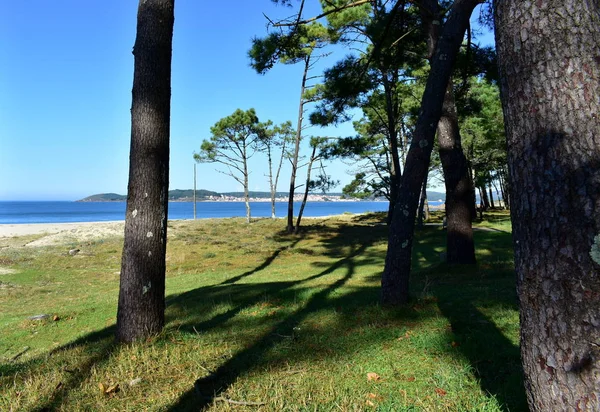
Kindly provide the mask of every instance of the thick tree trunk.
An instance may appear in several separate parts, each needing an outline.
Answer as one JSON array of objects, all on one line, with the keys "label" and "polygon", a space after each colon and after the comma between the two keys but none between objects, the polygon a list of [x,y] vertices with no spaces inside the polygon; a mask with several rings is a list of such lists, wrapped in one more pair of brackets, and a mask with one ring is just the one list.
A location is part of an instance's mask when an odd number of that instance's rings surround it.
[{"label": "thick tree trunk", "polygon": [[120,342],[130,342],[160,332],[164,325],[165,264],[167,229],[169,160],[171,57],[174,16],[174,0],[146,0],[139,3],[137,19],[137,35],[133,51],[134,57],[134,76],[131,113],[132,121],[128,193],[117,319],[116,339]]},{"label": "thick tree trunk", "polygon": [[491,208],[494,209],[495,207],[495,205],[494,200],[492,187],[491,182],[489,186],[488,185],[489,199]]},{"label": "thick tree trunk", "polygon": [[[469,173],[468,162],[463,152],[453,89],[453,83],[450,79],[447,88],[437,132],[440,155],[444,176],[446,191],[446,199],[445,206],[447,221],[447,262],[453,264],[475,264],[475,251],[472,227],[474,208],[474,187]],[[421,11],[422,20],[426,27],[427,41],[429,51],[428,58],[432,57],[439,38],[439,22],[441,18],[438,0],[423,0]]]},{"label": "thick tree trunk", "polygon": [[472,209],[474,193],[474,189],[468,172],[467,161],[462,149],[457,114],[451,81],[447,89],[443,107],[443,114],[438,125],[438,140],[441,163],[443,168],[446,191],[447,243],[446,263],[455,264],[472,264],[476,263],[472,224]]},{"label": "thick tree trunk", "polygon": [[599,2],[589,0],[555,1],[496,0],[495,23],[501,82],[501,91],[507,136],[514,246],[521,321],[521,352],[529,405],[531,411],[600,411],[600,236],[600,30]]},{"label": "thick tree trunk", "polygon": [[382,304],[397,305],[408,302],[412,247],[416,214],[421,186],[428,169],[437,125],[442,113],[442,107],[448,82],[473,9],[482,0],[456,0],[453,4],[432,60],[431,67],[421,105],[421,110],[408,154],[389,231],[388,246],[384,271],[382,275]]},{"label": "thick tree trunk", "polygon": [[304,115],[304,96],[306,89],[306,83],[310,66],[310,54],[305,61],[305,65],[301,84],[300,97],[295,144],[294,154],[292,160],[292,166],[289,191],[287,222],[286,232],[290,233],[294,233],[294,197],[296,176],[299,157],[300,143],[302,135],[302,127]]}]

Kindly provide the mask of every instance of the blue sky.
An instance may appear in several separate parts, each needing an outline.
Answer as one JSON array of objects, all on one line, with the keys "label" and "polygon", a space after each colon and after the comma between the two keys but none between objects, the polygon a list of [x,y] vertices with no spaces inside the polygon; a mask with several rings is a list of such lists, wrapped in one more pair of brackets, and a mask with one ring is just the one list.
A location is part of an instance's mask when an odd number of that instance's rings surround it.
[{"label": "blue sky", "polygon": [[[137,0],[29,0],[4,2],[0,22],[0,200],[76,200],[95,193],[113,192],[125,194],[128,180],[131,92],[133,76],[133,57],[131,53],[135,38]],[[210,126],[236,109],[255,108],[261,120],[271,119],[276,123],[296,119],[301,67],[279,65],[262,77],[250,69],[247,54],[251,38],[266,34],[264,13],[275,18],[291,15],[292,9],[274,6],[270,0],[232,0],[226,3],[191,0],[176,0],[172,71],[171,164],[170,189],[187,189],[193,186],[193,152],[198,150],[202,139],[209,137]],[[221,192],[241,189],[234,180],[214,171],[214,165],[198,164],[198,187]],[[251,160],[250,190],[268,190],[264,158],[256,156]],[[343,183],[336,190],[351,180],[349,166],[336,161],[327,171]],[[353,134],[350,124],[324,130],[308,129],[307,134],[338,136]],[[289,168],[283,171],[279,190],[284,191],[289,181]],[[343,51],[331,56],[327,65],[343,56]],[[317,12],[315,1],[307,15]]]}]

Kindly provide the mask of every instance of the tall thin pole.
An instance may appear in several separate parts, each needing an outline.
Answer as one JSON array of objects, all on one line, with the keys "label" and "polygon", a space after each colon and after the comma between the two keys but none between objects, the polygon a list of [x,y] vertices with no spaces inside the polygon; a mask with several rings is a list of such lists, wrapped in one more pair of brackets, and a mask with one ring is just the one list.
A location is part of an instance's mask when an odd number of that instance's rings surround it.
[{"label": "tall thin pole", "polygon": [[194,181],[193,200],[193,210],[194,220],[196,220],[196,163],[194,163]]}]

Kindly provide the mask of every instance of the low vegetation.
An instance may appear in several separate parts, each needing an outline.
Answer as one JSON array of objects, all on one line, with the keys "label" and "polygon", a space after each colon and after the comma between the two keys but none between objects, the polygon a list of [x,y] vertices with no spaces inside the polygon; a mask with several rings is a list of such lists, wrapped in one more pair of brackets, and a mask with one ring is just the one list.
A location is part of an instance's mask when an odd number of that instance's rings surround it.
[{"label": "low vegetation", "polygon": [[[518,348],[518,322],[510,235],[505,224],[499,230],[476,230],[477,267],[449,267],[439,261],[444,248],[444,233],[440,226],[427,226],[418,232],[414,251],[413,302],[401,309],[385,309],[378,304],[379,283],[386,248],[387,230],[380,215],[363,215],[309,220],[299,236],[281,233],[282,222],[264,219],[245,226],[240,219],[228,219],[169,222],[167,289],[167,326],[162,334],[150,340],[120,347],[113,343],[122,242],[119,238],[49,247],[22,247],[34,237],[0,240],[0,306],[0,410],[197,410],[202,407],[215,410],[258,410],[505,411],[526,410]],[[29,319],[40,314],[50,315],[40,320]],[[71,257],[69,249],[81,249]]]}]

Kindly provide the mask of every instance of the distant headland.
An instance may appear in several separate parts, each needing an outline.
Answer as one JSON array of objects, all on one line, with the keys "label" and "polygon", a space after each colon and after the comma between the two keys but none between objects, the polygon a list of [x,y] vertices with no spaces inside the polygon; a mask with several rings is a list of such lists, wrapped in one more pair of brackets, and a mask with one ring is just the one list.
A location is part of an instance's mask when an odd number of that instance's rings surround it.
[{"label": "distant headland", "polygon": [[[220,193],[203,189],[196,190],[196,201],[227,201],[231,202],[244,201],[244,192],[228,192]],[[77,201],[80,202],[122,202],[127,200],[127,196],[114,193],[103,193],[89,196]],[[309,195],[308,201],[358,201],[360,199],[350,198],[341,193],[332,193],[320,194],[314,193]],[[185,202],[189,202],[193,201],[194,197],[192,189],[183,190],[179,189],[169,190],[169,201]],[[270,201],[271,196],[270,192],[250,191],[249,194],[250,200],[254,202],[263,201]],[[427,194],[429,200],[445,200],[445,193],[428,191]],[[276,201],[288,201],[288,192],[276,192]],[[386,201],[386,198],[371,198],[363,200],[372,201]],[[302,195],[296,195],[295,200],[302,201]]]}]

